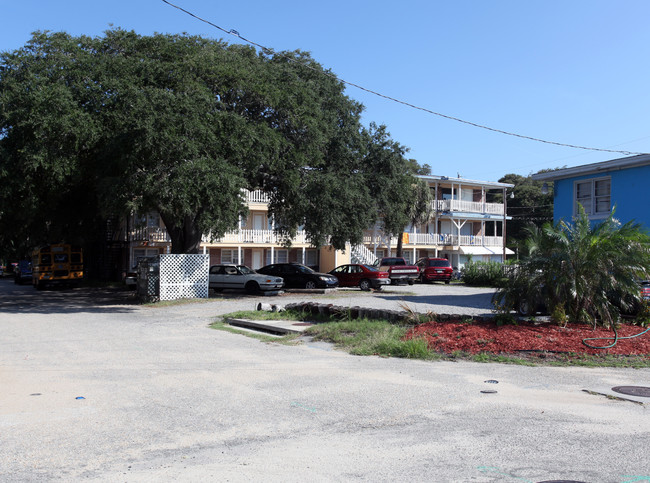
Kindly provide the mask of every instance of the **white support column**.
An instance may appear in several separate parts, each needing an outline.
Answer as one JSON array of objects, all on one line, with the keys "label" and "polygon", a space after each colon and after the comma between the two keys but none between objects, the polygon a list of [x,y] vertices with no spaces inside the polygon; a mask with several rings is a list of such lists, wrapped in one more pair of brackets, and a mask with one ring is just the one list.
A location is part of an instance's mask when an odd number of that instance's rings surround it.
[{"label": "white support column", "polygon": [[412,228],[413,235],[414,235],[412,243],[413,243],[413,262],[414,264],[417,260],[416,257],[416,253],[417,231],[417,227],[414,225]]},{"label": "white support column", "polygon": [[376,221],[373,227],[372,244],[373,242],[373,253],[375,256],[376,258],[377,252],[377,224]]},{"label": "white support column", "polygon": [[275,262],[275,254],[274,247],[272,244],[271,249],[271,264],[274,264]]},{"label": "white support column", "polygon": [[306,249],[303,245],[302,250],[302,264],[305,265],[306,257],[305,258],[306,253]]},{"label": "white support column", "polygon": [[482,210],[484,214],[487,211],[486,196],[485,190],[485,186],[482,186],[481,189],[481,194]]},{"label": "white support column", "polygon": [[240,245],[238,247],[238,264],[241,265],[243,264],[242,255],[242,249]]}]

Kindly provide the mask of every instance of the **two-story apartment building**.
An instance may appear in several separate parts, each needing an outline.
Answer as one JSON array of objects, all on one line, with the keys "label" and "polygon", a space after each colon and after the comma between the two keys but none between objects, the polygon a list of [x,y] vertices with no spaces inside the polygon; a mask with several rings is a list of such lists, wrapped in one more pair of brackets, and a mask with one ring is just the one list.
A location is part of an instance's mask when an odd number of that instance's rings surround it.
[{"label": "two-story apartment building", "polygon": [[[455,267],[461,267],[469,260],[501,260],[513,252],[505,247],[506,207],[504,203],[489,201],[495,192],[502,193],[504,198],[511,184],[434,176],[423,176],[430,186],[433,202],[431,219],[425,225],[408,227],[403,235],[403,254],[410,262],[426,256],[448,258]],[[395,254],[397,238],[390,239],[383,234],[379,223],[365,232],[363,246],[350,247],[344,251],[337,251],[329,247],[314,248],[307,240],[304,232],[300,230],[288,249],[284,240],[274,232],[273,220],[268,211],[268,199],[262,191],[246,192],[249,213],[247,217],[240,219],[238,228],[217,239],[204,236],[201,246],[202,252],[210,255],[210,263],[239,263],[256,269],[271,263],[298,262],[326,272],[339,265],[353,261],[372,263],[378,258]],[[170,240],[159,217],[155,214],[130,220],[128,260],[132,268],[140,257],[170,252]]]}]

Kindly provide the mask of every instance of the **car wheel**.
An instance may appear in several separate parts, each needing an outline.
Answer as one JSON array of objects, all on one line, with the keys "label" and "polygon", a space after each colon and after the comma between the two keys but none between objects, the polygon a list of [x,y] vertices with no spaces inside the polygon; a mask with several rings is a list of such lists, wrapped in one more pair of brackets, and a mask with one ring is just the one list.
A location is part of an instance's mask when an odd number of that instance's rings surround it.
[{"label": "car wheel", "polygon": [[523,316],[527,316],[532,315],[532,306],[527,300],[523,299],[519,301],[518,308],[518,313]]},{"label": "car wheel", "polygon": [[315,289],[316,287],[316,283],[312,281],[307,281],[305,285],[305,288],[308,289]]},{"label": "car wheel", "polygon": [[408,281],[408,285],[414,285],[414,281],[413,279],[409,279]]},{"label": "car wheel", "polygon": [[255,281],[251,281],[246,284],[245,288],[248,293],[256,293],[260,291],[260,287],[259,287],[258,283],[254,282]]},{"label": "car wheel", "polygon": [[371,289],[371,285],[369,280],[365,279],[362,279],[359,284],[360,289],[363,291],[368,291]]},{"label": "car wheel", "polygon": [[445,283],[446,284],[450,284],[450,280],[446,280]]}]

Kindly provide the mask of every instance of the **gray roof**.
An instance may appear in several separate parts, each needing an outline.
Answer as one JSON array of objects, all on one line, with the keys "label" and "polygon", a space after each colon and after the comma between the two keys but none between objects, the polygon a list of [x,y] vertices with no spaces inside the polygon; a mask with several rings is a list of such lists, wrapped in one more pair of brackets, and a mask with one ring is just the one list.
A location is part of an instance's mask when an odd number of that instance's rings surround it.
[{"label": "gray roof", "polygon": [[497,188],[501,189],[506,188],[513,188],[515,184],[486,181],[474,180],[463,178],[458,177],[458,178],[434,175],[419,175],[418,178],[428,181],[438,181],[462,184],[469,185],[482,186],[490,188]]},{"label": "gray roof", "polygon": [[601,174],[607,172],[642,166],[650,165],[650,154],[639,155],[579,166],[569,168],[565,168],[547,172],[539,173],[532,175],[532,179],[546,181],[550,181],[578,176],[593,174]]}]

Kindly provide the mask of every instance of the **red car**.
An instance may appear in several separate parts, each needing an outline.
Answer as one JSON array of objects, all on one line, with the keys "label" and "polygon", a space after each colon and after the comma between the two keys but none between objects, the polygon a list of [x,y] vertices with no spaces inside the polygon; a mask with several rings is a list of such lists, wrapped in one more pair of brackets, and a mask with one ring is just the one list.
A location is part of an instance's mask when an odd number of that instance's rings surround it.
[{"label": "red car", "polygon": [[420,270],[420,282],[443,281],[447,284],[450,283],[453,273],[453,269],[449,261],[444,258],[422,258],[418,260],[417,265]]},{"label": "red car", "polygon": [[360,264],[347,264],[338,267],[329,272],[337,278],[341,287],[352,287],[357,286],[366,291],[372,288],[377,290],[381,289],[383,285],[389,285],[391,282],[388,272],[383,272],[374,267]]},{"label": "red car", "polygon": [[650,281],[646,280],[640,282],[641,288],[641,295],[643,300],[649,303],[650,303]]}]

